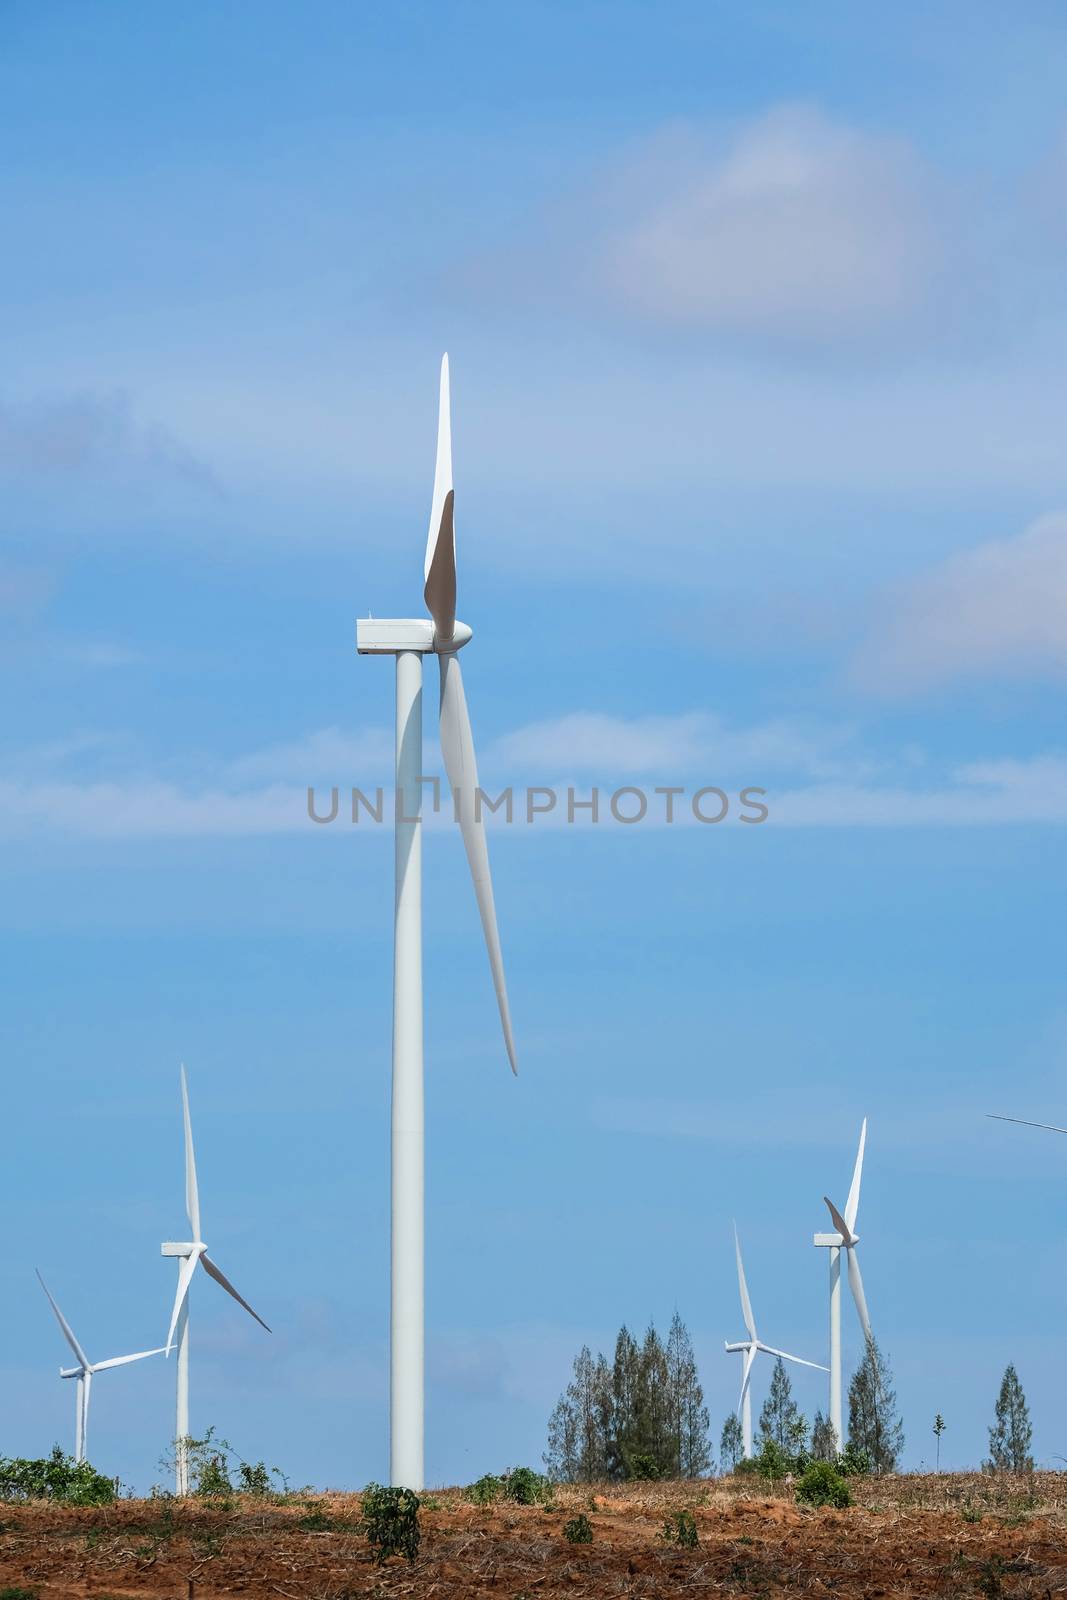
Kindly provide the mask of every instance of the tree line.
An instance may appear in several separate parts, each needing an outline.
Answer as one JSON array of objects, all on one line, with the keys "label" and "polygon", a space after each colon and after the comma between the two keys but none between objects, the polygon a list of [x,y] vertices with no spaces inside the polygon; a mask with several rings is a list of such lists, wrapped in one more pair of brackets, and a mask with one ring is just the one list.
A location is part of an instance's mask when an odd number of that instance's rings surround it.
[{"label": "tree line", "polygon": [[[573,1376],[550,1415],[544,1460],[549,1474],[556,1481],[587,1482],[627,1479],[696,1478],[714,1471],[708,1416],[689,1333],[676,1311],[665,1342],[651,1323],[639,1342],[624,1325],[617,1336],[612,1360],[583,1346],[573,1364]],[[905,1441],[888,1359],[872,1338],[849,1384],[846,1456],[852,1470],[897,1471]],[[794,1399],[788,1371],[780,1357],[775,1362],[754,1445],[757,1459],[770,1453],[777,1461],[798,1464],[806,1460],[841,1461],[840,1447],[827,1416],[817,1410],[810,1426]],[[1026,1400],[1014,1366],[1008,1365],[998,1394],[985,1471],[1032,1471],[1032,1430]],[[720,1470],[727,1474],[742,1466],[742,1430],[736,1413],[729,1413],[720,1435]],[[939,1445],[945,1424],[939,1413],[933,1428]]]}]

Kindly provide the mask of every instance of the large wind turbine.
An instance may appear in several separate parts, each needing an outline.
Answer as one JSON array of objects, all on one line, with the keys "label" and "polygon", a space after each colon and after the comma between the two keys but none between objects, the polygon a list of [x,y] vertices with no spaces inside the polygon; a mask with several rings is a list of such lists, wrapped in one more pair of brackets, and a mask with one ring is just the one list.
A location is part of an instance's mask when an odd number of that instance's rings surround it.
[{"label": "large wind turbine", "polygon": [[735,1247],[742,1315],[749,1337],[746,1341],[724,1343],[727,1353],[744,1353],[738,1413],[741,1419],[744,1457],[751,1457],[753,1443],[751,1401],[751,1375],[757,1352],[762,1352],[788,1361],[825,1371],[825,1367],[770,1346],[758,1338],[743,1266],[740,1243],[735,1223]]},{"label": "large wind turbine", "polygon": [[395,903],[392,1073],[391,1384],[391,1485],[420,1490],[424,1480],[424,1159],[423,1022],[421,906],[422,691],[424,654],[437,654],[440,672],[440,744],[473,880],[510,1064],[516,1072],[516,1060],[479,793],[474,746],[457,653],[472,637],[471,628],[456,619],[456,575],[448,355],[441,363],[436,466],[424,570],[424,601],[432,619],[359,620],[356,645],[360,653],[396,656]]},{"label": "large wind turbine", "polygon": [[189,1435],[188,1379],[189,1375],[189,1293],[192,1279],[198,1262],[267,1332],[271,1331],[263,1320],[243,1298],[207,1254],[207,1245],[202,1241],[198,1189],[185,1069],[183,1065],[180,1072],[184,1127],[186,1207],[192,1238],[185,1242],[164,1242],[161,1247],[162,1256],[180,1258],[176,1296],[166,1342],[166,1353],[169,1358],[177,1330],[175,1459],[177,1494],[184,1495],[189,1492],[187,1443]]},{"label": "large wind turbine", "polygon": [[75,1461],[85,1461],[87,1445],[87,1430],[92,1377],[96,1372],[128,1364],[163,1352],[162,1348],[109,1359],[95,1363],[91,1362],[37,1269],[37,1275],[61,1329],[78,1362],[76,1367],[69,1369],[60,1368],[60,1377],[64,1379],[76,1379]]},{"label": "large wind turbine", "polygon": [[824,1196],[836,1231],[831,1233],[815,1233],[814,1246],[829,1249],[830,1273],[830,1360],[829,1399],[830,1419],[838,1450],[842,1447],[841,1310],[840,1301],[840,1250],[846,1250],[849,1283],[866,1342],[870,1342],[872,1334],[856,1249],[859,1236],[854,1232],[858,1209],[867,1126],[866,1117],[862,1124],[858,1150],[851,1184],[843,1214]]}]

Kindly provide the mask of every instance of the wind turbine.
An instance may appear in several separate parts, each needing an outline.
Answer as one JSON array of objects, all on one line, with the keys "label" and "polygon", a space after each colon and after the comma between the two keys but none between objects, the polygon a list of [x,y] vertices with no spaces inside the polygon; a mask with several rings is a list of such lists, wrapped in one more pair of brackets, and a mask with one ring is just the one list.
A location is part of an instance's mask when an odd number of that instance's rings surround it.
[{"label": "wind turbine", "polygon": [[169,1357],[177,1330],[175,1463],[177,1495],[186,1495],[189,1490],[187,1440],[189,1436],[188,1380],[189,1376],[189,1292],[197,1263],[267,1331],[272,1330],[243,1298],[207,1254],[207,1247],[201,1236],[199,1199],[186,1076],[183,1064],[180,1073],[184,1125],[186,1210],[193,1239],[185,1242],[164,1242],[161,1246],[162,1256],[180,1258],[176,1295],[164,1353]]},{"label": "wind turbine", "polygon": [[390,1483],[420,1491],[424,1481],[424,1128],[421,888],[422,710],[423,656],[436,653],[440,672],[440,744],[475,890],[511,1071],[517,1066],[490,872],[472,732],[457,653],[472,637],[470,626],[456,620],[456,575],[448,355],[441,362],[436,465],[424,569],[424,601],[432,619],[361,619],[357,624],[357,650],[362,654],[392,655],[396,658],[395,901],[392,1073],[391,1358],[390,1409],[391,1443]]},{"label": "wind turbine", "polygon": [[1060,1133],[1067,1133],[1067,1128],[1001,1115],[986,1113],[987,1117],[994,1120],[1001,1120],[1017,1124]]},{"label": "wind turbine", "polygon": [[740,1243],[735,1223],[734,1230],[738,1279],[743,1319],[749,1336],[748,1340],[724,1344],[727,1353],[744,1353],[742,1380],[738,1409],[742,1424],[743,1452],[746,1459],[752,1455],[751,1375],[757,1352],[762,1352],[788,1361],[825,1371],[825,1367],[766,1344],[758,1337],[744,1271]]},{"label": "wind turbine", "polygon": [[856,1249],[859,1237],[854,1231],[858,1209],[867,1127],[864,1117],[851,1184],[843,1214],[824,1195],[836,1232],[814,1234],[814,1246],[829,1249],[830,1275],[830,1364],[829,1397],[830,1419],[838,1450],[843,1442],[842,1417],[840,1269],[840,1250],[846,1250],[849,1283],[866,1342],[871,1342],[872,1334]]},{"label": "wind turbine", "polygon": [[96,1372],[128,1364],[163,1352],[162,1348],[109,1359],[95,1363],[91,1362],[37,1269],[37,1276],[63,1333],[79,1364],[71,1369],[60,1368],[60,1378],[77,1380],[76,1393],[75,1460],[80,1463],[86,1459],[88,1417],[92,1378]]}]

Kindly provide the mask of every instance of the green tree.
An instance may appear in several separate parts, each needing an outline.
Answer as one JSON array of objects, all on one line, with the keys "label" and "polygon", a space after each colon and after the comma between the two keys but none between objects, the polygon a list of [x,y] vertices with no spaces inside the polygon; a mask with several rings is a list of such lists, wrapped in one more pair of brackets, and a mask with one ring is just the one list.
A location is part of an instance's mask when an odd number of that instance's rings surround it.
[{"label": "green tree", "polygon": [[711,1464],[711,1453],[708,1435],[709,1417],[698,1376],[695,1358],[687,1329],[676,1309],[671,1323],[666,1350],[671,1422],[671,1429],[679,1444],[674,1472],[682,1478],[696,1478],[708,1472]]},{"label": "green tree", "polygon": [[893,1472],[903,1448],[904,1439],[903,1428],[897,1412],[896,1394],[892,1387],[892,1375],[888,1364],[873,1336],[867,1342],[863,1360],[853,1376],[849,1388],[848,1446],[850,1450],[866,1452],[875,1472]]},{"label": "green tree", "polygon": [[939,1472],[939,1458],[941,1437],[946,1428],[945,1422],[939,1411],[935,1416],[932,1430],[935,1436],[936,1444],[936,1455],[935,1470]]},{"label": "green tree", "polygon": [[1009,1363],[1003,1378],[995,1407],[995,1423],[989,1430],[990,1458],[985,1464],[987,1470],[1026,1472],[1032,1471],[1034,1464],[1031,1452],[1032,1430],[1026,1399],[1014,1365]]},{"label": "green tree", "polygon": [[838,1443],[829,1417],[817,1409],[813,1421],[811,1439],[811,1454],[815,1460],[834,1463],[838,1454]]},{"label": "green tree", "polygon": [[762,1440],[772,1442],[788,1455],[795,1456],[804,1450],[807,1440],[808,1426],[792,1396],[791,1382],[780,1355],[775,1361],[769,1391],[759,1416],[759,1432]]},{"label": "green tree", "polygon": [[557,1481],[592,1482],[604,1479],[608,1474],[608,1443],[611,1433],[611,1387],[609,1370],[602,1355],[594,1362],[589,1346],[585,1346],[574,1361],[574,1376],[550,1417],[548,1432],[548,1448],[543,1456],[550,1476]]},{"label": "green tree", "polygon": [[743,1436],[741,1424],[736,1413],[730,1412],[724,1422],[720,1439],[720,1457],[722,1472],[727,1473],[735,1470],[743,1455]]}]

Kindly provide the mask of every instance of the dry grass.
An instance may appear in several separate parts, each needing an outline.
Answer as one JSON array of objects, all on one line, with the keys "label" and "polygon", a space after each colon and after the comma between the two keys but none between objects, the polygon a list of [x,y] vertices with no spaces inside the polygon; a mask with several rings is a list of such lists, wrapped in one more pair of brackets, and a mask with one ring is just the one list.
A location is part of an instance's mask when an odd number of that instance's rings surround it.
[{"label": "dry grass", "polygon": [[[0,1584],[35,1589],[43,1599],[214,1600],[237,1595],[249,1600],[355,1600],[355,1596],[520,1600],[554,1600],[560,1596],[633,1597],[648,1600],[717,1595],[773,1600],[780,1596],[886,1597],[1067,1597],[1067,1475],[1041,1473],[1023,1479],[944,1474],[852,1481],[858,1504],[845,1512],[796,1506],[790,1483],[769,1488],[748,1477],[687,1483],[560,1488],[550,1507],[472,1506],[458,1490],[436,1490],[422,1513],[423,1541],[418,1560],[375,1566],[359,1527],[359,1497],[324,1494],[309,1515],[308,1502],[265,1504],[239,1498],[226,1505],[131,1501],[109,1508],[0,1507]],[[678,1550],[660,1537],[666,1515],[684,1508],[692,1511],[701,1541],[695,1550]],[[562,1525],[579,1510],[587,1513],[595,1534],[592,1545],[571,1546],[562,1536]]]}]

